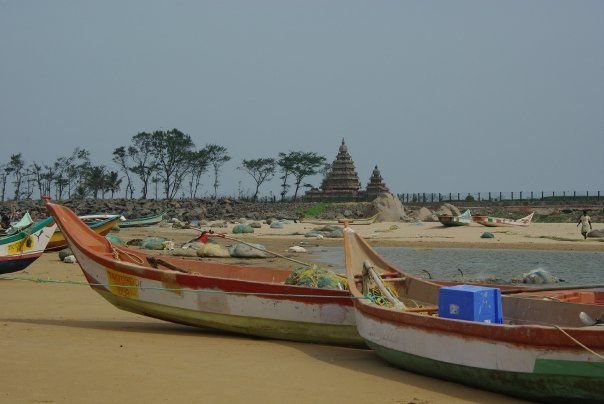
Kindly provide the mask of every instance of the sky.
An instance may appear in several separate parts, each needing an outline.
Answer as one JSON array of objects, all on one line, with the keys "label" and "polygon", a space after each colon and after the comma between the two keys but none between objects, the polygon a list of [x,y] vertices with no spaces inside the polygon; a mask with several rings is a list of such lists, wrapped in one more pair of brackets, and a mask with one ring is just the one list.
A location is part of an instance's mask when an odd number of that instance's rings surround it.
[{"label": "sky", "polygon": [[[238,189],[253,191],[252,179],[238,168],[243,158],[274,157],[289,150],[315,151],[333,161],[342,138],[346,139],[362,184],[366,185],[374,165],[378,165],[389,188],[395,192],[478,192],[604,189],[604,2],[598,0],[412,1],[240,0],[226,1],[78,0],[66,1],[0,0],[0,163],[8,161],[10,154],[21,152],[26,161],[50,162],[80,146],[91,151],[94,163],[111,165],[112,149],[129,143],[131,137],[141,131],[177,128],[191,136],[198,147],[212,142],[226,146],[233,159],[224,166],[220,194],[236,194]],[[261,194],[279,193],[277,177],[261,189]],[[211,193],[210,176],[205,177],[202,193]],[[304,182],[320,184],[319,176]]]}]

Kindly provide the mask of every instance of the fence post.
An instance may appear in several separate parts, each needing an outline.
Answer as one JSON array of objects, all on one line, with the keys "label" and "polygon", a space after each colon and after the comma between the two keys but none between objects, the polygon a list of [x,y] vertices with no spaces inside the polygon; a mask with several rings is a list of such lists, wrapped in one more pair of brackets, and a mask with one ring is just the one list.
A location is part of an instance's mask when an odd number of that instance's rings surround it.
[{"label": "fence post", "polygon": [[600,192],[598,189],[597,194],[597,198],[600,199]]},{"label": "fence post", "polygon": [[453,194],[449,193],[449,202],[452,202],[452,195]]},{"label": "fence post", "polygon": [[552,197],[555,197],[555,191],[552,191]]},{"label": "fence post", "polygon": [[523,192],[521,190],[519,193],[519,200],[522,201],[522,196]]},{"label": "fence post", "polygon": [[478,193],[478,200],[480,203],[481,199],[481,193]]},{"label": "fence post", "polygon": [[565,198],[565,191],[563,191],[563,198]]},{"label": "fence post", "polygon": [[435,202],[434,201],[434,193],[432,193],[430,194],[431,198],[431,203]]},{"label": "fence post", "polygon": [[491,192],[489,192],[488,195],[488,200],[491,201],[492,200],[491,197]]},{"label": "fence post", "polygon": [[573,198],[576,198],[576,191],[573,191]]},{"label": "fence post", "polygon": [[461,200],[460,199],[460,193],[457,193],[457,201]]},{"label": "fence post", "polygon": [[423,201],[425,204],[426,200],[426,194],[424,193],[422,193]]},{"label": "fence post", "polygon": [[545,192],[541,191],[541,200],[545,199],[544,198],[544,193]]},{"label": "fence post", "polygon": [[514,198],[514,194],[512,190],[511,195],[511,199],[513,202]]},{"label": "fence post", "polygon": [[586,196],[589,197],[589,192],[587,189],[586,194]]},{"label": "fence post", "polygon": [[534,199],[533,196],[533,191],[531,191],[531,194],[530,199],[533,200]]}]

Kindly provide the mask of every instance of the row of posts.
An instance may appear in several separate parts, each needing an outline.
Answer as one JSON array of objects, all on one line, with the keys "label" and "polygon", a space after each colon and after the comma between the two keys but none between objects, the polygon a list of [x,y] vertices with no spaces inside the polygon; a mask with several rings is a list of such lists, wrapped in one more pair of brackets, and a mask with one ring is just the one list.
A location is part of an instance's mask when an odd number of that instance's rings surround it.
[{"label": "row of posts", "polygon": [[[432,193],[428,194],[424,193],[418,193],[410,194],[402,194],[401,201],[406,203],[411,202],[419,202],[428,203],[448,201],[454,201],[453,196],[456,194],[450,193],[448,195],[448,199],[445,199],[446,194],[438,193],[438,199],[434,200],[436,194]],[[527,199],[523,197],[523,191],[519,191],[517,199],[514,198],[514,192],[511,191],[510,198],[505,200],[517,200],[521,201]],[[481,193],[477,193],[477,200],[480,201],[484,200],[486,201],[493,201],[491,192],[488,192],[488,198],[484,199],[481,197]],[[570,195],[567,195],[566,191],[562,191],[562,195],[558,194],[558,197],[567,198],[571,198]],[[600,190],[590,196],[593,198],[600,199]],[[541,191],[540,200],[543,200],[547,197],[544,191]],[[503,200],[503,192],[499,192],[499,197],[498,202]],[[535,200],[533,191],[531,191],[529,200]],[[457,198],[456,201],[461,201],[461,193],[456,193]],[[572,198],[577,198],[576,191],[573,191]],[[556,197],[555,191],[552,190],[551,197]],[[585,197],[590,197],[589,191],[587,191]],[[468,196],[473,197],[470,193]],[[467,201],[467,197],[463,199]]]}]

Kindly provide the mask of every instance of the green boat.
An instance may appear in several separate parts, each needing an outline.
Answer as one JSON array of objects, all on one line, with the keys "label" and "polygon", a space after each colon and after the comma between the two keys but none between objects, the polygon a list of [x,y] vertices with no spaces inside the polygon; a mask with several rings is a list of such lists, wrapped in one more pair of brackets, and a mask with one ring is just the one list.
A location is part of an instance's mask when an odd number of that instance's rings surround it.
[{"label": "green boat", "polygon": [[162,213],[155,215],[138,218],[125,220],[120,222],[119,225],[120,228],[138,227],[142,227],[155,225],[161,222],[166,214],[166,212],[162,212]]},{"label": "green boat", "polygon": [[459,215],[442,215],[438,216],[440,223],[447,227],[458,226],[467,226],[471,224],[473,220],[470,209],[465,211],[465,212]]}]

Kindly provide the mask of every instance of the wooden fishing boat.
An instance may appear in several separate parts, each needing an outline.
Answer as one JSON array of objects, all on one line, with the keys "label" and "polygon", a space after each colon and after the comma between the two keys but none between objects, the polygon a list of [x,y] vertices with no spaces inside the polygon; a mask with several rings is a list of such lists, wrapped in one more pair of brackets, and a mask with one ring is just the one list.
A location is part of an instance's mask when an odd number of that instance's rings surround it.
[{"label": "wooden fishing boat", "polygon": [[0,232],[0,238],[10,236],[16,234],[22,230],[34,224],[34,222],[29,213],[30,212],[26,212],[22,218],[16,223],[12,223],[10,227],[4,231]]},{"label": "wooden fishing boat", "polygon": [[[505,394],[541,401],[604,401],[604,358],[599,354],[604,348],[604,327],[595,325],[585,326],[581,319],[585,314],[597,319],[604,315],[604,306],[507,296],[503,297],[503,324],[477,322],[445,318],[436,316],[440,285],[401,272],[399,279],[380,280],[379,272],[396,270],[350,228],[344,232],[346,266],[350,290],[354,298],[356,324],[360,335],[379,356],[400,368]],[[381,283],[385,296],[392,298],[392,307],[382,306],[367,298],[366,291],[372,281],[376,284]],[[355,274],[364,271],[363,281],[355,282]],[[391,288],[384,288],[384,282]]]},{"label": "wooden fishing boat", "polygon": [[377,214],[368,218],[350,219],[327,220],[311,219],[302,219],[300,223],[305,223],[317,225],[336,225],[341,224],[348,223],[348,225],[369,225],[375,222],[378,216]]},{"label": "wooden fishing boat", "polygon": [[162,213],[154,215],[138,218],[124,220],[119,223],[120,228],[137,227],[151,226],[160,223],[163,219],[166,213],[167,212],[162,212]]},{"label": "wooden fishing boat", "polygon": [[351,346],[364,346],[353,323],[353,305],[348,291],[343,290],[321,289],[283,284],[290,272],[278,269],[221,264],[162,256],[158,256],[160,264],[153,267],[152,262],[158,263],[145,252],[114,245],[91,230],[69,209],[46,200],[47,209],[54,216],[91,287],[118,308],[147,316],[187,325],[211,328],[244,334],[270,338]]},{"label": "wooden fishing boat", "polygon": [[438,218],[439,222],[445,226],[449,227],[456,226],[467,226],[471,224],[473,220],[472,221],[472,216],[470,210],[466,210],[465,212],[459,215],[439,215]]},{"label": "wooden fishing boat", "polygon": [[530,226],[534,213],[532,213],[520,219],[513,220],[513,219],[502,218],[487,216],[481,219],[476,221],[484,226],[491,227],[517,226],[521,226],[525,227]]},{"label": "wooden fishing boat", "polygon": [[[113,228],[117,227],[120,222],[120,216],[112,216],[103,220],[98,220],[90,222],[86,225],[95,232],[103,236],[108,234]],[[67,242],[61,230],[57,229],[53,235],[51,239],[46,248],[46,251],[50,251],[59,250],[67,247]]]},{"label": "wooden fishing boat", "polygon": [[56,228],[53,217],[49,217],[23,229],[17,233],[0,239],[0,274],[10,273],[22,270],[31,264],[35,260],[40,257]]}]

